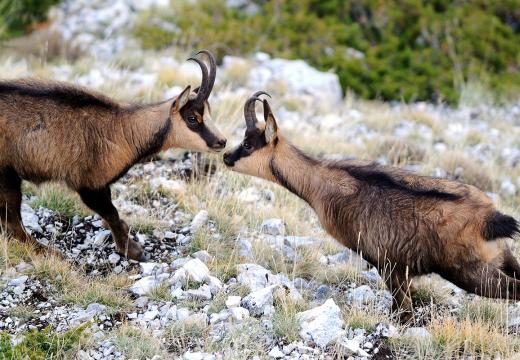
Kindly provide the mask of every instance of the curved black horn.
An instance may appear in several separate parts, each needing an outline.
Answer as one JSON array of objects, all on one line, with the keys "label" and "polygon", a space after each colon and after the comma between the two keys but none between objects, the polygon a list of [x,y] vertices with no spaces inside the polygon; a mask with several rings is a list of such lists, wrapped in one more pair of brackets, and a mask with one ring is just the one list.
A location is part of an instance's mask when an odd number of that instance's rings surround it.
[{"label": "curved black horn", "polygon": [[202,78],[200,87],[198,89],[197,93],[197,97],[193,100],[195,103],[202,104],[207,98],[205,95],[207,91],[208,85],[208,71],[203,61],[200,60],[196,58],[191,57],[187,60],[190,61],[190,60],[195,62],[200,66],[202,74]]},{"label": "curved black horn", "polygon": [[255,102],[257,101],[261,101],[258,96],[265,95],[271,97],[269,94],[263,91],[259,91],[255,93],[246,101],[246,102],[244,106],[244,115],[246,123],[247,129],[251,129],[255,128],[255,125],[257,122],[255,107]]},{"label": "curved black horn", "polygon": [[206,99],[208,98],[213,88],[215,81],[216,77],[216,73],[217,67],[216,60],[213,54],[209,51],[204,49],[204,50],[199,51],[196,55],[203,54],[207,56],[209,63],[209,68],[208,91],[206,95]]}]

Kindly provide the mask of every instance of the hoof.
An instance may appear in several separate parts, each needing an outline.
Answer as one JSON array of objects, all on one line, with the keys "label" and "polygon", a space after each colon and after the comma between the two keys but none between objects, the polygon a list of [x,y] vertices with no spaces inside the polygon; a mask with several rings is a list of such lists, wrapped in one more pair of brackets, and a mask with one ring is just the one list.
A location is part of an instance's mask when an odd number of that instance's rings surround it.
[{"label": "hoof", "polygon": [[136,260],[139,262],[147,262],[149,261],[149,257],[145,254],[144,253]]},{"label": "hoof", "polygon": [[146,256],[144,255],[144,251],[140,245],[136,242],[130,239],[128,239],[128,246],[124,248],[119,248],[121,247],[117,246],[117,251],[121,254],[129,259],[139,261],[145,261],[140,259]]}]

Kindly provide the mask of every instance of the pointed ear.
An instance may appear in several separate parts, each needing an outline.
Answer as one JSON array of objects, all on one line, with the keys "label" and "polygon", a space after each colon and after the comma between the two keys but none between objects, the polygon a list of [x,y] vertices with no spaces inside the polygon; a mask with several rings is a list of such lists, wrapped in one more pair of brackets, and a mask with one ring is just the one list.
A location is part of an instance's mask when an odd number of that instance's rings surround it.
[{"label": "pointed ear", "polygon": [[177,97],[174,101],[172,105],[172,111],[179,111],[181,108],[185,106],[189,99],[189,96],[191,92],[191,86],[187,86]]},{"label": "pointed ear", "polygon": [[276,121],[268,103],[267,104],[267,100],[263,100],[264,108],[264,118],[266,123],[265,132],[265,139],[267,143],[272,143],[277,137],[277,133],[278,129]]}]

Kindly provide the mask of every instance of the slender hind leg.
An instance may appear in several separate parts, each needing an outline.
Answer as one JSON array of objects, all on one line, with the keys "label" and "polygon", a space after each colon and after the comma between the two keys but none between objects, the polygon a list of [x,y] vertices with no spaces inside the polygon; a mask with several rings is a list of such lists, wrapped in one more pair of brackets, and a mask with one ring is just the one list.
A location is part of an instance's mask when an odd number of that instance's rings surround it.
[{"label": "slender hind leg", "polygon": [[0,169],[0,224],[3,230],[7,233],[20,241],[28,243],[34,246],[39,250],[43,250],[47,248],[38,242],[29,234],[25,230],[23,226],[20,209],[22,200],[21,185],[22,180],[14,170],[10,168]]},{"label": "slender hind leg", "polygon": [[465,290],[476,294],[482,296],[493,298],[520,300],[520,281],[508,276],[493,265],[487,263],[482,261],[477,260],[470,262],[464,263],[443,274],[443,277]]},{"label": "slender hind leg", "polygon": [[503,253],[503,264],[501,268],[502,271],[509,276],[516,279],[520,279],[520,265],[516,258],[514,256],[509,248],[506,248]]},{"label": "slender hind leg", "polygon": [[124,221],[120,219],[119,215],[111,200],[111,192],[108,186],[107,187],[95,190],[89,189],[81,189],[79,193],[84,203],[91,209],[100,215],[108,224],[111,230],[118,251],[131,259],[144,261],[143,250],[139,244],[129,238],[129,227]]}]

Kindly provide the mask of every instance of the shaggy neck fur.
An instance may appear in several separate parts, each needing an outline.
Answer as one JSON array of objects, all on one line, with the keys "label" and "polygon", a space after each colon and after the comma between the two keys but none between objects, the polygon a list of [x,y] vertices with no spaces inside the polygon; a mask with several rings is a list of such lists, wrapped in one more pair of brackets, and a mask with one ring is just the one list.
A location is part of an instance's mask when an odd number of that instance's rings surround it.
[{"label": "shaggy neck fur", "polygon": [[164,148],[174,146],[176,141],[172,132],[172,122],[169,118],[172,100],[146,106],[133,111],[128,120],[123,123],[124,132],[127,142],[132,150],[135,159],[139,160],[160,151]]},{"label": "shaggy neck fur", "polygon": [[307,202],[316,210],[321,207],[323,196],[331,190],[331,185],[338,185],[337,181],[332,184],[335,176],[339,175],[339,171],[327,168],[327,163],[308,156],[281,137],[278,141],[277,148],[269,162],[269,166],[272,177],[270,180],[275,182],[283,186]]}]

